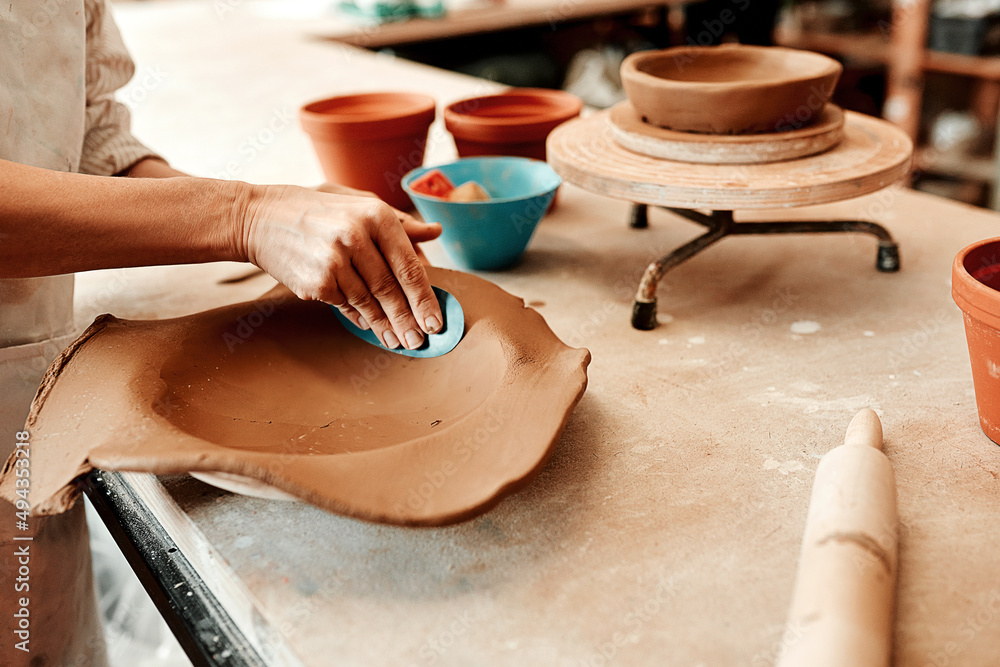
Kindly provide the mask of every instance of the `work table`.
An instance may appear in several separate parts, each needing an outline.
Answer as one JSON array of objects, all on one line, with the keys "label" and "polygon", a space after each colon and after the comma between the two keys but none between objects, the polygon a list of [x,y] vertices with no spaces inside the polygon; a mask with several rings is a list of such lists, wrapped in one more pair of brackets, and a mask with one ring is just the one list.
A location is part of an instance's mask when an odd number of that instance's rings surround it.
[{"label": "work table", "polygon": [[[861,407],[879,412],[897,479],[901,532],[894,664],[903,666],[992,664],[1000,653],[1000,450],[979,429],[961,314],[950,298],[950,265],[957,251],[972,241],[1000,234],[1000,215],[897,187],[833,205],[753,213],[753,219],[866,217],[886,225],[899,242],[902,270],[892,275],[874,270],[874,240],[856,235],[728,239],[671,272],[660,287],[659,327],[639,332],[628,324],[634,287],[650,258],[693,237],[698,230],[670,212],[651,210],[649,230],[627,228],[629,205],[564,184],[556,207],[542,222],[521,265],[508,271],[480,274],[536,307],[563,342],[592,351],[589,386],[544,469],[531,484],[479,518],[445,529],[410,529],[366,524],[305,505],[230,495],[187,476],[127,476],[150,502],[208,591],[216,596],[269,664],[434,665],[769,665],[780,649],[815,467]],[[137,75],[123,97],[133,107],[135,132],[180,168],[198,174],[307,185],[321,182],[319,168],[295,115],[300,104],[333,93],[395,88],[432,93],[441,104],[495,89],[496,85],[340,45],[305,39],[292,25],[262,19],[240,4],[220,19],[210,3],[164,2],[116,7],[123,34],[137,61]],[[248,271],[244,265],[215,264],[96,272],[78,276],[78,324],[106,311],[125,318],[171,317],[257,297],[275,284],[267,275],[221,284]],[[439,120],[432,129],[427,164],[454,158],[454,147]],[[426,250],[434,263],[451,265],[434,242]]]}]

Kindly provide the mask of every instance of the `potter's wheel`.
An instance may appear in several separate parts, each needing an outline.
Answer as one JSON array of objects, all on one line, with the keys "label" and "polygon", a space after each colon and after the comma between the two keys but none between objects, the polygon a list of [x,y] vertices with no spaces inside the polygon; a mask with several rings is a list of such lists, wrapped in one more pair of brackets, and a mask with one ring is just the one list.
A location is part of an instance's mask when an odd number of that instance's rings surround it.
[{"label": "potter's wheel", "polygon": [[837,145],[819,154],[792,160],[762,164],[701,164],[656,158],[631,151],[618,144],[610,117],[612,111],[603,111],[585,118],[572,120],[556,128],[547,140],[548,161],[566,181],[592,192],[637,203],[692,209],[700,208],[734,210],[802,206],[831,202],[860,196],[884,188],[906,175],[912,153],[912,143],[904,132],[887,121],[848,111],[844,113],[843,137]]},{"label": "potter's wheel", "polygon": [[858,197],[887,187],[907,174],[912,153],[912,142],[902,130],[885,121],[853,112],[845,112],[841,140],[824,152],[795,159],[753,164],[705,164],[659,158],[626,149],[615,137],[621,133],[611,120],[612,109],[562,124],[549,135],[547,142],[548,161],[565,181],[601,195],[633,202],[629,225],[637,229],[648,226],[647,210],[650,205],[668,208],[681,217],[704,227],[706,232],[651,262],[644,272],[635,295],[631,321],[634,328],[648,330],[657,327],[657,288],[665,273],[729,235],[863,233],[877,238],[876,269],[887,273],[900,270],[898,246],[887,229],[872,220],[830,220],[737,222],[733,211],[814,205]]},{"label": "potter's wheel", "polygon": [[717,135],[678,131],[655,126],[643,121],[629,101],[624,101],[609,109],[608,120],[615,140],[623,147],[633,152],[654,158],[706,164],[755,164],[785,161],[818,154],[834,147],[843,137],[844,113],[838,106],[827,104],[814,122],[806,126],[782,132],[751,134]]}]

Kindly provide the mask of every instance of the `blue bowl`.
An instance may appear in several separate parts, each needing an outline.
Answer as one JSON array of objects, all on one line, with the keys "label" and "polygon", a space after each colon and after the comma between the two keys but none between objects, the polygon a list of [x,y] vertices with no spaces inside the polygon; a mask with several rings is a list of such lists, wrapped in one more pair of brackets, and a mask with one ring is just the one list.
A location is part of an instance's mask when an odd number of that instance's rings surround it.
[{"label": "blue bowl", "polygon": [[[426,222],[441,222],[443,229],[441,239],[449,256],[465,269],[489,271],[508,267],[515,263],[524,252],[537,225],[549,207],[561,179],[546,162],[520,157],[477,157],[458,160],[449,164],[415,169],[402,178],[402,186]],[[432,169],[440,170],[456,187],[471,180],[480,183],[492,197],[488,202],[452,202],[413,191],[410,186],[413,181]]]}]

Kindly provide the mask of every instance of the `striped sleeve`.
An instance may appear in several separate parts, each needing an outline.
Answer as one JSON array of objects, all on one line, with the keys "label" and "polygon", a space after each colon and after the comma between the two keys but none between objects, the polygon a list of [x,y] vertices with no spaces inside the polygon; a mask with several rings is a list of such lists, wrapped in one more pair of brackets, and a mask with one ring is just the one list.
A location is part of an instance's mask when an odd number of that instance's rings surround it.
[{"label": "striped sleeve", "polygon": [[85,0],[87,17],[86,74],[86,128],[79,172],[96,175],[113,175],[125,170],[147,157],[158,157],[156,153],[134,138],[130,132],[130,117],[128,109],[114,98],[115,92],[127,83],[134,73],[135,68],[112,17],[108,11],[104,0]]}]

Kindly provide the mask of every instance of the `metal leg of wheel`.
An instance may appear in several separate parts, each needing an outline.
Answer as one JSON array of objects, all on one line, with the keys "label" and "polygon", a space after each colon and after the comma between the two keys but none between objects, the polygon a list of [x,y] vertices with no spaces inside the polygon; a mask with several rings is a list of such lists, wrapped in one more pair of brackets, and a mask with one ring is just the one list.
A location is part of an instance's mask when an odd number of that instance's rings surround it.
[{"label": "metal leg of wheel", "polygon": [[633,327],[640,330],[651,330],[657,327],[657,304],[655,300],[651,302],[644,302],[634,301],[631,322]]},{"label": "metal leg of wheel", "polygon": [[631,228],[638,229],[643,229],[648,228],[648,206],[645,204],[633,204],[631,210],[628,223]]}]

